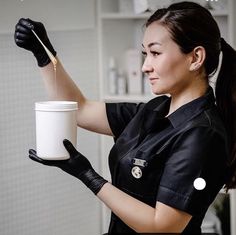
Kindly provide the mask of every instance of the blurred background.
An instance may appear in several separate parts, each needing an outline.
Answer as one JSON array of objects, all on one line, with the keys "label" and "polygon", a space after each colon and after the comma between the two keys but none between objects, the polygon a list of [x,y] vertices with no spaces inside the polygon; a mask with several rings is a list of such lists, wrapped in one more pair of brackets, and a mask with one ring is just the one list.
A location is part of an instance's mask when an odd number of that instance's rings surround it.
[{"label": "blurred background", "polygon": [[[0,0],[0,111],[0,235],[17,235],[70,235],[74,234],[95,235],[107,232],[110,212],[85,186],[76,179],[64,173],[58,169],[40,165],[28,159],[28,148],[35,148],[35,119],[34,102],[48,100],[37,66],[36,61],[31,53],[16,46],[14,42],[14,30],[16,24],[21,17],[43,22],[48,32],[49,37],[59,57],[67,71],[86,96],[92,99],[99,99],[109,102],[118,101],[145,102],[153,97],[144,76],[139,72],[142,61],[140,50],[143,31],[143,25],[148,16],[156,9],[178,1],[174,0],[71,0],[65,1],[59,0]],[[235,192],[231,190],[230,194],[220,193],[207,215],[203,225],[204,231],[236,235],[236,199]],[[78,135],[77,148],[89,159],[96,170],[109,180],[107,157],[113,141],[112,138],[100,136],[78,128]],[[216,1],[194,0],[210,9],[220,27],[223,36],[232,46],[236,46],[235,27],[235,5],[234,0],[220,0]],[[214,78],[211,83],[214,87]]]}]

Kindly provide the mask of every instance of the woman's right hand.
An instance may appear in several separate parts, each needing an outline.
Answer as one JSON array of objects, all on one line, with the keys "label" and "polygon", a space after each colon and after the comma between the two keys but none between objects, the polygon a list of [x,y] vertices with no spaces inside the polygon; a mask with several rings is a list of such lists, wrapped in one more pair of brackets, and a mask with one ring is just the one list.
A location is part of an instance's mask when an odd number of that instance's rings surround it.
[{"label": "woman's right hand", "polygon": [[36,22],[30,19],[21,18],[16,25],[15,30],[15,34],[14,36],[16,45],[27,50],[31,51],[35,56],[38,62],[38,65],[41,67],[40,72],[44,80],[44,84],[46,88],[48,94],[51,100],[71,100],[79,102],[79,107],[77,118],[77,123],[80,127],[94,132],[114,136],[110,128],[107,118],[106,111],[106,107],[104,102],[87,100],[79,89],[74,81],[70,78],[69,73],[66,72],[59,59],[57,57],[56,78],[56,87],[55,84],[55,77],[54,68],[52,64],[48,64],[51,62],[48,56],[43,47],[33,33],[32,30],[34,30],[37,35],[55,57],[56,53],[53,48],[48,38],[46,30],[44,26],[41,22]]},{"label": "woman's right hand", "polygon": [[43,67],[50,63],[50,59],[45,51],[45,50],[36,37],[33,33],[32,30],[35,32],[44,44],[54,56],[56,56],[56,52],[51,44],[44,26],[41,22],[37,22],[30,19],[27,19],[21,18],[18,22],[15,27],[15,32],[14,37],[16,45],[32,52],[36,58],[39,66]]}]

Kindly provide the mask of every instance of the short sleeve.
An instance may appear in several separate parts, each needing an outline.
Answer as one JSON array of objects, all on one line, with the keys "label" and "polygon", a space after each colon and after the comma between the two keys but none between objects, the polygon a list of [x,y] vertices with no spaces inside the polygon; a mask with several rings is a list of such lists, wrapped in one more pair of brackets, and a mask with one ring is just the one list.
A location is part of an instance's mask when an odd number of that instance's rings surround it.
[{"label": "short sleeve", "polygon": [[152,110],[158,107],[165,101],[170,98],[167,97],[169,96],[164,95],[162,96],[158,96],[152,99],[147,103],[141,103],[143,102],[137,103],[130,103],[126,102],[114,103],[106,103],[106,112],[109,124],[112,131],[116,139],[122,133],[125,128],[129,123],[137,114],[138,113],[142,115],[146,110]]},{"label": "short sleeve", "polygon": [[[223,185],[226,166],[227,151],[226,142],[221,134],[220,134],[210,127],[195,127],[185,132],[178,137],[172,148],[164,167],[157,194],[157,200],[167,205],[181,210],[193,215],[201,213],[203,209],[207,209]],[[202,178],[205,180],[206,184],[205,188],[201,190],[197,190],[194,186],[194,180],[198,178]]]},{"label": "short sleeve", "polygon": [[140,110],[141,110],[144,105],[144,103],[137,103],[139,104],[133,103],[106,103],[106,111],[109,124],[112,131],[115,137],[118,137],[123,131],[127,125],[138,112]]}]

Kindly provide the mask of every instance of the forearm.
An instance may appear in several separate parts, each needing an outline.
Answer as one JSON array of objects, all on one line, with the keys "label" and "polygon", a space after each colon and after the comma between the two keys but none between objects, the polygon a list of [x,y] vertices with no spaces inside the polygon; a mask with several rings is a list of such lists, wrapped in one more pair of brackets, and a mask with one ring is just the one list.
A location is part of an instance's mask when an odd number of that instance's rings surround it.
[{"label": "forearm", "polygon": [[105,107],[105,103],[97,101],[92,101],[84,97],[81,91],[67,73],[60,62],[60,61],[57,57],[56,73],[56,77],[55,77],[53,64],[51,63],[43,67],[40,67],[40,71],[44,81],[45,87],[49,96],[51,100],[78,101],[77,123],[79,127],[95,132],[105,134],[112,135],[107,119],[106,114]]},{"label": "forearm", "polygon": [[67,73],[63,67],[63,66],[58,58],[57,57],[56,74],[55,73],[54,67],[52,63],[50,63],[46,66],[40,68],[40,72],[43,78],[44,84],[47,91],[48,95],[51,100],[66,100],[77,101],[81,106],[86,100],[79,88],[77,86]]},{"label": "forearm", "polygon": [[123,192],[109,183],[106,183],[102,188],[97,195],[99,199],[103,201],[113,212],[115,214],[126,224],[130,227],[137,232],[163,232],[160,227],[158,227],[155,217],[156,215],[155,211],[156,209],[134,198]]}]

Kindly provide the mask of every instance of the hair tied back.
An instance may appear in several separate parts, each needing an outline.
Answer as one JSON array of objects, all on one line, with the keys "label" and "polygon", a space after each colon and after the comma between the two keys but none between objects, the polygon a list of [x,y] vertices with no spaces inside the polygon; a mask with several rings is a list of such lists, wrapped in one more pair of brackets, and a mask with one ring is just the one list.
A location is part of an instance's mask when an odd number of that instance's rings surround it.
[{"label": "hair tied back", "polygon": [[222,52],[225,47],[226,46],[226,42],[222,36],[220,39],[220,49]]}]

